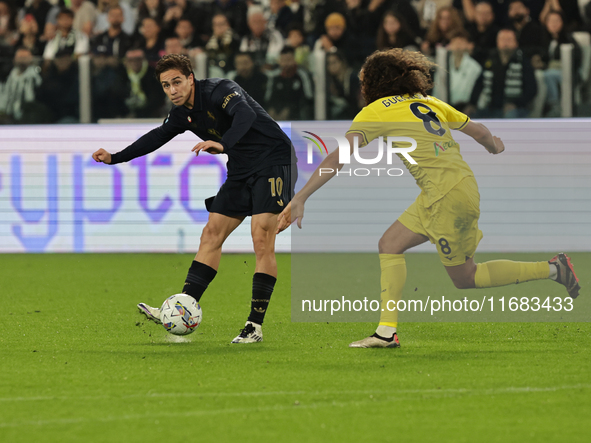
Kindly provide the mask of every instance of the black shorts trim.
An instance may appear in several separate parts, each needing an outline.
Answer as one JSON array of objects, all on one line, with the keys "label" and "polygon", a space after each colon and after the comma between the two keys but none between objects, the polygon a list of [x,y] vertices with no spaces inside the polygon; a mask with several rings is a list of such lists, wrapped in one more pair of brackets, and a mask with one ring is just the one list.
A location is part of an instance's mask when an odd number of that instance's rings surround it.
[{"label": "black shorts trim", "polygon": [[295,184],[297,177],[297,165],[280,165],[272,166],[256,172],[247,178],[236,180],[228,178],[216,195],[205,200],[206,209],[211,213],[218,213],[232,217],[250,216],[263,213],[280,213],[291,200],[294,194]]}]

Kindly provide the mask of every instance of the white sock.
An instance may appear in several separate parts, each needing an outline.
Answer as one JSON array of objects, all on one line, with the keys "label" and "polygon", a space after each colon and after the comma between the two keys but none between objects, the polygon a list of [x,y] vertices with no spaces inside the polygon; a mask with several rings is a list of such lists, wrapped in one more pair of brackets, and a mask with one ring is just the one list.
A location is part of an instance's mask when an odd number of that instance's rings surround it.
[{"label": "white sock", "polygon": [[558,275],[558,269],[557,265],[549,263],[549,270],[550,268],[549,278],[553,280],[556,280]]},{"label": "white sock", "polygon": [[376,333],[380,336],[386,338],[390,338],[397,332],[397,328],[383,325],[379,325],[376,330]]}]

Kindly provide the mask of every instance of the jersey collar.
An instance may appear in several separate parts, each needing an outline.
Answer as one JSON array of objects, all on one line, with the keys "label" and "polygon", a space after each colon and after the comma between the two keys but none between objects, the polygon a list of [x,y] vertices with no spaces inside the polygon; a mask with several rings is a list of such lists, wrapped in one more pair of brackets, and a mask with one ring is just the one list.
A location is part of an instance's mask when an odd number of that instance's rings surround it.
[{"label": "jersey collar", "polygon": [[197,80],[195,80],[195,89],[194,93],[193,110],[199,111],[203,110],[202,97],[201,81]]}]

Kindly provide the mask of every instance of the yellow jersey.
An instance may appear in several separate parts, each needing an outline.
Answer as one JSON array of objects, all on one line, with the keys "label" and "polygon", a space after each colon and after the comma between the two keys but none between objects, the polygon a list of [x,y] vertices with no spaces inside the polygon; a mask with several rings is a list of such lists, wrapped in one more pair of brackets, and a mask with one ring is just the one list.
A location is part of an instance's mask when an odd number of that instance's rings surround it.
[{"label": "yellow jersey", "polygon": [[[386,137],[410,137],[418,143],[416,149],[408,154],[418,163],[412,165],[402,155],[398,154],[422,191],[424,205],[428,206],[440,199],[465,177],[474,175],[472,171],[460,154],[460,147],[451,134],[451,129],[463,129],[471,119],[436,97],[418,95],[407,95],[386,97],[375,101],[362,109],[357,115],[347,133],[359,133],[364,136],[359,145],[364,146],[380,136]],[[409,146],[400,143],[399,146]]]}]

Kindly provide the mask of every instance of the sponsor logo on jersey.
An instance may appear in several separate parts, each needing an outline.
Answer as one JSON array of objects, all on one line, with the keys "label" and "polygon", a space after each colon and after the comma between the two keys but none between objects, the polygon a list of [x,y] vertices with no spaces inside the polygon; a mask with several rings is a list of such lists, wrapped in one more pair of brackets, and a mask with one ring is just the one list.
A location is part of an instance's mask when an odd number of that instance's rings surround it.
[{"label": "sponsor logo on jersey", "polygon": [[240,96],[240,93],[234,91],[225,97],[222,105],[222,109],[225,109],[230,100],[234,97]]},{"label": "sponsor logo on jersey", "polygon": [[212,119],[215,120],[216,120],[215,116],[209,111],[207,111],[207,116]]},{"label": "sponsor logo on jersey", "polygon": [[454,141],[448,141],[440,143],[436,142],[433,142],[433,145],[435,152],[436,157],[438,157],[440,151],[444,152],[451,147],[452,147],[458,144]]}]

